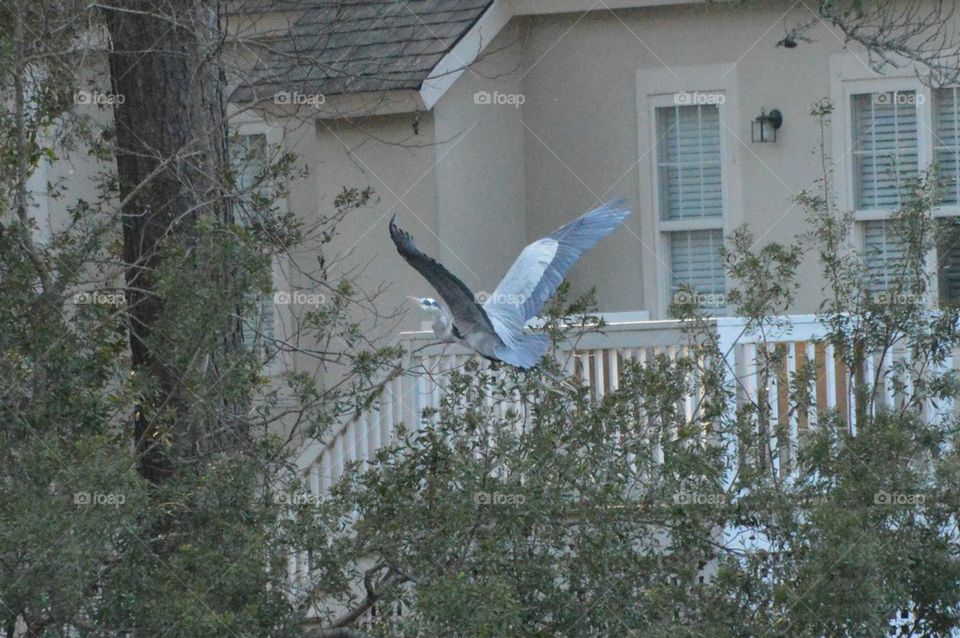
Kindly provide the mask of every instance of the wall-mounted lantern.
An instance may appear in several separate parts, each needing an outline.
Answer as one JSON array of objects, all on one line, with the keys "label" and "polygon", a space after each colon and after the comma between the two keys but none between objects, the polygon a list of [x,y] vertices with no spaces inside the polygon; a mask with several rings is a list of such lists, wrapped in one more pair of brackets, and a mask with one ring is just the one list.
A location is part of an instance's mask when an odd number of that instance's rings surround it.
[{"label": "wall-mounted lantern", "polygon": [[782,114],[779,110],[774,109],[767,113],[762,109],[760,115],[752,122],[751,135],[751,139],[753,143],[776,143],[776,131],[782,126],[783,120]]}]

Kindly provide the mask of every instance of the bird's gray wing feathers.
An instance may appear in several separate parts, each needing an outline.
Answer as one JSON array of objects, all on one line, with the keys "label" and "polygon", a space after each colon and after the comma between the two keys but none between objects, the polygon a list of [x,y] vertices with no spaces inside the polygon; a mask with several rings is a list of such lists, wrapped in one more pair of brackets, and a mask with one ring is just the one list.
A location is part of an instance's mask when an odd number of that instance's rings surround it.
[{"label": "bird's gray wing feathers", "polygon": [[540,362],[550,345],[550,337],[544,334],[524,334],[515,339],[512,346],[504,345],[497,348],[495,352],[497,358],[506,363],[520,368],[527,369],[534,367]]},{"label": "bird's gray wing feathers", "polygon": [[573,264],[601,239],[616,230],[630,213],[624,199],[620,198],[607,203],[587,213],[558,229],[546,237],[530,244],[523,250],[493,293],[486,301],[483,307],[504,342],[512,342],[520,336],[527,321],[537,315],[544,304],[554,293]]},{"label": "bird's gray wing feathers", "polygon": [[462,332],[468,332],[475,326],[494,332],[494,328],[480,305],[476,303],[474,295],[464,283],[451,273],[441,264],[418,249],[409,234],[396,225],[394,216],[390,222],[389,228],[391,237],[400,255],[430,283],[444,301],[452,316],[456,327]]}]

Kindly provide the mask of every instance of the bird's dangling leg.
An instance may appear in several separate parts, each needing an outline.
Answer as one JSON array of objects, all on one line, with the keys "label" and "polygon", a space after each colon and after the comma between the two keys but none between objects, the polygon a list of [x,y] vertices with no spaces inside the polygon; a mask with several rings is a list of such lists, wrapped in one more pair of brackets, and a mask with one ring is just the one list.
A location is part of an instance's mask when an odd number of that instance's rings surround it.
[{"label": "bird's dangling leg", "polygon": [[[555,384],[564,388],[570,392],[576,392],[577,388],[566,380],[558,377],[540,367],[523,370],[526,375],[535,373],[543,375]],[[566,396],[556,387],[548,384],[544,384],[543,387],[549,391],[562,396]]]}]

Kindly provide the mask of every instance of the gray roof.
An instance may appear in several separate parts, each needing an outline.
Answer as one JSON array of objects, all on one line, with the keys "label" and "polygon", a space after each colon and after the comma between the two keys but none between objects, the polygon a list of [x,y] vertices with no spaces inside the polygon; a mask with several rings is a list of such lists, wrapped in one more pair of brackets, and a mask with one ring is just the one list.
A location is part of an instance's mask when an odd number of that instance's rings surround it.
[{"label": "gray roof", "polygon": [[[419,88],[439,61],[469,30],[494,0],[301,0],[297,8],[300,12],[286,32],[266,35],[243,44],[257,61],[230,97],[233,102],[247,102],[268,98],[276,92],[285,91],[328,96],[345,94]],[[295,3],[286,2],[284,9]]]}]

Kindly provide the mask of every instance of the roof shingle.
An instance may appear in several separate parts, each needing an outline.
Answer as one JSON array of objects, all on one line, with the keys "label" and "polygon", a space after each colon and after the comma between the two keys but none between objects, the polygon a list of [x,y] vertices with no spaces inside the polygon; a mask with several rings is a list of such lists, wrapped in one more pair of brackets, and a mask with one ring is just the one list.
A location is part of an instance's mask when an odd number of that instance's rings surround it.
[{"label": "roof shingle", "polygon": [[278,91],[294,91],[327,96],[389,90],[419,89],[434,67],[442,58],[478,20],[494,0],[305,0],[301,6],[304,10],[285,34],[265,37],[245,45],[255,50],[257,62],[229,99],[235,102],[249,102],[267,98]]}]

